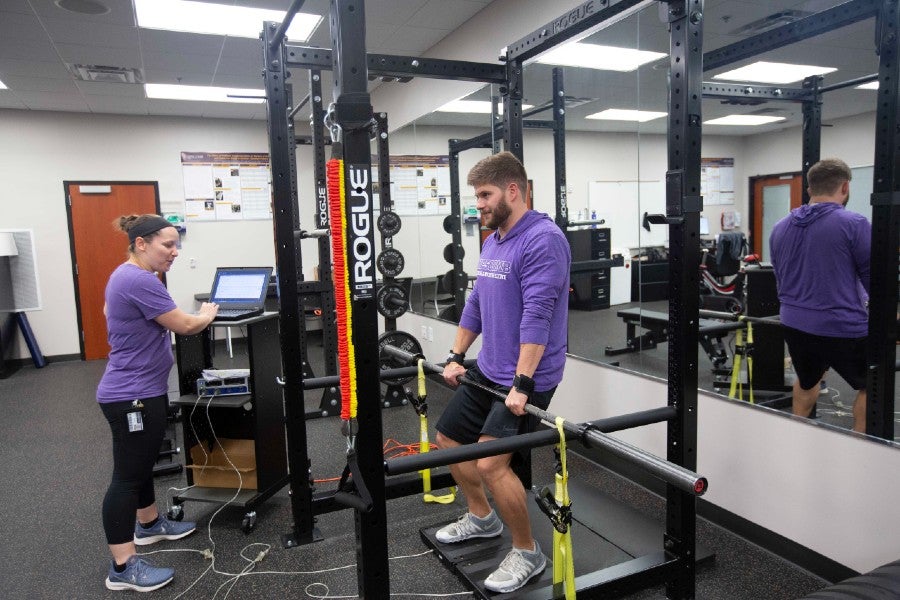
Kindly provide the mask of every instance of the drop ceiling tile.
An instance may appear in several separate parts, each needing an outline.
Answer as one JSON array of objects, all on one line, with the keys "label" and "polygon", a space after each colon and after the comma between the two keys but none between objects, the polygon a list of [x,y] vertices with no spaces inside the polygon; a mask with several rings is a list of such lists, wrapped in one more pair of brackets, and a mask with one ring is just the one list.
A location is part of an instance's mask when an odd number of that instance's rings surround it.
[{"label": "drop ceiling tile", "polygon": [[202,117],[205,103],[199,102],[169,100],[153,99],[147,99],[146,104],[149,115],[171,115],[195,117]]},{"label": "drop ceiling tile", "polygon": [[141,45],[144,52],[182,53],[196,55],[207,55],[218,56],[222,49],[226,36],[216,35],[209,35],[181,32],[146,29],[139,29]]},{"label": "drop ceiling tile", "polygon": [[6,13],[30,14],[34,13],[26,0],[4,0],[3,3],[2,10],[0,10],[0,18],[7,18]]},{"label": "drop ceiling tile", "polygon": [[83,97],[78,94],[71,94],[40,92],[20,92],[16,94],[26,106],[33,110],[55,110],[73,112],[88,112],[88,107]]},{"label": "drop ceiling tile", "polygon": [[144,98],[144,90],[143,85],[139,84],[100,82],[77,81],[75,84],[82,94],[89,96],[103,96],[125,98]]},{"label": "drop ceiling tile", "polygon": [[405,23],[420,9],[428,3],[428,0],[367,0],[366,5],[366,23]]},{"label": "drop ceiling tile", "polygon": [[0,78],[10,89],[19,92],[39,92],[62,93],[69,93],[78,94],[78,89],[73,79],[60,79],[40,78],[14,75]]},{"label": "drop ceiling tile", "polygon": [[263,67],[261,54],[256,56],[234,57],[223,57],[219,60],[215,70],[215,74],[241,75],[247,77],[258,77],[261,81],[261,75]]},{"label": "drop ceiling tile", "polygon": [[92,113],[101,114],[123,114],[144,115],[148,114],[147,104],[147,100],[143,98],[132,98],[105,96],[87,96],[86,101]]},{"label": "drop ceiling tile", "polygon": [[182,84],[186,85],[210,85],[212,80],[212,73],[203,71],[181,71],[164,69],[146,68],[144,72],[145,78],[145,82],[150,83]]},{"label": "drop ceiling tile", "polygon": [[0,77],[17,75],[26,77],[45,78],[70,79],[71,75],[61,61],[49,62],[0,58]]},{"label": "drop ceiling tile", "polygon": [[124,25],[134,25],[134,16],[132,0],[99,0],[110,9],[108,13],[101,15],[90,15],[73,12],[60,8],[51,0],[28,0],[41,19],[64,19],[72,21],[95,22],[93,23]]},{"label": "drop ceiling tile", "polygon": [[0,90],[0,108],[24,109],[27,108],[23,102],[18,98],[16,94],[9,90]]},{"label": "drop ceiling tile", "polygon": [[253,115],[261,113],[265,115],[265,109],[263,104],[258,105],[225,103],[204,103],[203,114],[203,118],[249,118]]},{"label": "drop ceiling tile", "polygon": [[43,22],[52,40],[58,44],[95,45],[120,48],[139,48],[138,29],[132,25],[107,24],[89,21],[83,21],[67,19],[45,19]]},{"label": "drop ceiling tile", "polygon": [[22,40],[44,40],[48,39],[47,35],[38,19],[31,13],[25,14],[14,12],[8,12],[4,11],[0,11],[0,48],[6,48],[10,45],[9,42],[14,41],[18,42]]},{"label": "drop ceiling tile", "polygon": [[58,61],[59,57],[54,49],[53,45],[44,36],[28,41],[20,40],[14,43],[3,44],[1,54],[4,59],[11,59],[49,62]]},{"label": "drop ceiling tile", "polygon": [[213,55],[187,54],[176,52],[144,52],[144,60],[143,64],[145,69],[159,69],[177,72],[181,71],[198,72],[208,72],[210,79],[214,71],[218,57]]},{"label": "drop ceiling tile", "polygon": [[238,58],[252,58],[262,66],[262,41],[258,39],[253,39],[234,37],[225,38],[221,53],[223,57]]},{"label": "drop ceiling tile", "polygon": [[61,58],[66,62],[72,64],[92,65],[115,66],[133,68],[140,68],[142,64],[141,51],[137,48],[110,47],[94,45],[57,44],[56,48]]},{"label": "drop ceiling tile", "polygon": [[485,7],[483,3],[466,0],[455,0],[451,2],[444,0],[430,0],[415,13],[403,24],[418,27],[423,27],[433,29],[442,29],[451,30],[455,29],[467,21]]},{"label": "drop ceiling tile", "polygon": [[[261,76],[245,75],[236,75],[217,73],[215,77],[212,81],[211,85],[222,87],[252,89],[257,89],[264,92],[265,84]],[[307,87],[305,81],[298,86],[303,90],[305,96]]]},{"label": "drop ceiling tile", "polygon": [[399,46],[398,50],[404,48],[407,50],[396,52],[399,54],[418,55],[433,46],[450,32],[446,30],[434,29],[428,29],[420,27],[414,27],[403,25],[397,29],[394,35],[395,41],[393,45]]}]

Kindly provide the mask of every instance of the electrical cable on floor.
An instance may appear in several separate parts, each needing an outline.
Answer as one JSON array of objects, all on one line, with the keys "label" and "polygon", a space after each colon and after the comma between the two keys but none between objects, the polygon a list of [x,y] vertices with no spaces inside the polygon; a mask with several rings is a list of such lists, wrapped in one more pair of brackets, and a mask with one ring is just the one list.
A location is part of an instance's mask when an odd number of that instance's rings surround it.
[{"label": "electrical cable on floor", "polygon": [[[199,395],[188,417],[191,430],[205,458],[203,469],[208,465],[209,455],[202,446],[193,423],[193,415],[201,399],[207,399],[205,410],[206,417],[213,440],[213,448],[218,445],[229,465],[237,475],[239,483],[234,495],[213,513],[207,525],[207,535],[211,548],[201,550],[191,549],[165,549],[141,553],[140,555],[148,555],[169,552],[184,552],[197,553],[212,562],[192,583],[171,600],[177,600],[182,597],[201,581],[210,572],[230,578],[217,588],[211,600],[216,600],[223,589],[229,586],[221,600],[225,600],[242,577],[254,575],[314,575],[355,568],[356,563],[339,567],[312,571],[257,571],[253,570],[265,557],[271,549],[271,545],[257,542],[246,545],[239,551],[239,556],[249,563],[237,574],[218,570],[215,565],[216,557],[215,552],[216,544],[212,537],[212,525],[216,516],[230,504],[234,502],[242,490],[243,480],[241,473],[222,447],[215,432],[209,412],[211,403],[218,394]],[[403,445],[390,437],[385,443],[383,449],[386,456],[395,457],[417,454],[420,449],[419,443]],[[391,593],[391,596],[420,597],[453,597],[473,594],[467,591],[444,594],[416,593]],[[327,596],[329,588],[323,583],[315,582],[308,585],[306,589],[316,586],[324,587],[326,595],[319,597],[307,591],[312,598],[358,598],[358,594],[351,596]],[[389,557],[389,560],[395,560],[420,557],[434,552],[430,549],[417,554]],[[256,546],[263,546],[262,550],[253,559],[244,554],[247,549]],[[169,488],[169,490],[184,491],[194,486],[183,488]]]}]

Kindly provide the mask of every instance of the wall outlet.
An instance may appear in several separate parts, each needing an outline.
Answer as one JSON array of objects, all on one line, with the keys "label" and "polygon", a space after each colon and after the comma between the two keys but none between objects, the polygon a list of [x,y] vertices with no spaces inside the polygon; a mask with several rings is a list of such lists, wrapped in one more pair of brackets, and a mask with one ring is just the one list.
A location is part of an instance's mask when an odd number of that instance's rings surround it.
[{"label": "wall outlet", "polygon": [[433,327],[429,326],[427,328],[427,334],[426,339],[429,341],[434,341],[434,332]]},{"label": "wall outlet", "polygon": [[195,258],[190,258],[189,261],[189,267],[192,269],[196,268],[197,264],[197,262]]},{"label": "wall outlet", "polygon": [[421,328],[420,337],[423,339],[427,340],[428,338],[428,327],[422,324]]}]

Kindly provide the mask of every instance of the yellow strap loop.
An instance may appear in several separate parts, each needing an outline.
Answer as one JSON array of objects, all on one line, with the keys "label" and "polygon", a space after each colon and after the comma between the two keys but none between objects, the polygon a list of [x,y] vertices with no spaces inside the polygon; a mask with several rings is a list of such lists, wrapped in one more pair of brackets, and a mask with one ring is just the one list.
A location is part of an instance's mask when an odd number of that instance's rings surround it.
[{"label": "yellow strap loop", "polygon": [[[553,584],[564,583],[566,600],[576,600],[574,565],[571,536],[571,526],[564,534],[554,528],[553,537]],[[563,426],[565,421],[563,417],[556,417],[555,423],[560,436],[558,447],[560,455],[560,472],[556,474],[555,480],[556,484],[556,499],[561,505],[566,507],[570,506],[567,486],[568,476],[566,462],[566,440]]]}]

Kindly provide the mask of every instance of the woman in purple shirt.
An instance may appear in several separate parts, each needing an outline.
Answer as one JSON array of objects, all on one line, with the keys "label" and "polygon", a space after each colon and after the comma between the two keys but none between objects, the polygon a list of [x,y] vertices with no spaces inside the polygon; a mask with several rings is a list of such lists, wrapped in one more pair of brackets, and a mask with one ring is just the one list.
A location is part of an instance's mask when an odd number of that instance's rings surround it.
[{"label": "woman in purple shirt", "polygon": [[214,320],[218,310],[217,304],[204,303],[197,315],[188,314],[178,308],[157,275],[168,271],[177,255],[178,231],[159,215],[121,216],[114,224],[128,234],[129,242],[127,260],[112,273],[106,287],[104,313],[107,317],[108,339],[111,348],[106,369],[98,387],[97,399],[112,431],[114,465],[113,476],[103,501],[103,525],[113,559],[105,584],[111,590],[153,591],[169,583],[174,578],[174,569],[155,567],[136,555],[136,546],[185,537],[195,530],[195,523],[170,521],[158,511],[155,501],[153,473],[166,426],[168,378],[173,362],[170,331],[187,335],[200,332]]}]

